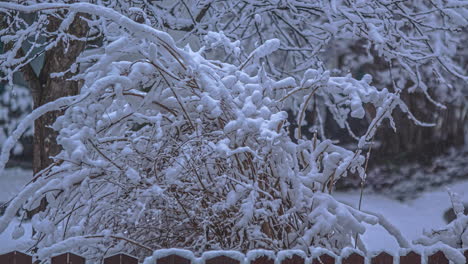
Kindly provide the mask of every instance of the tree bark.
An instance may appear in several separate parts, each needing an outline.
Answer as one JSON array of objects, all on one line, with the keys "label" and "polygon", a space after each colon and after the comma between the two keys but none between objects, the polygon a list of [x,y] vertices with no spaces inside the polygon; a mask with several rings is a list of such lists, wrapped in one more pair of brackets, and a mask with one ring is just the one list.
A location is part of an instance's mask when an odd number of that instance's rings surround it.
[{"label": "tree bark", "polygon": [[[67,71],[74,62],[80,53],[85,49],[86,43],[83,41],[72,40],[67,43],[59,41],[56,46],[45,52],[45,58],[44,63],[38,78],[30,66],[24,68],[23,71],[25,78],[30,85],[33,97],[34,109],[53,101],[62,97],[76,95],[79,91],[81,83],[77,81],[69,80],[73,73],[68,72],[61,77],[51,77],[51,73],[57,73]],[[57,133],[51,127],[57,118],[64,113],[61,111],[54,111],[46,114],[35,121],[34,127],[33,150],[33,169],[34,175],[48,166],[54,161],[50,158],[56,155],[61,151],[61,147],[56,141]],[[89,29],[86,22],[80,18],[83,15],[77,15],[71,26],[68,33],[77,37],[81,38],[85,37]],[[51,16],[49,20],[48,31],[53,32],[59,27],[61,20]]]},{"label": "tree bark", "polygon": [[[69,70],[72,65],[81,52],[85,49],[86,42],[82,41],[72,40],[67,43],[59,41],[56,46],[46,51],[45,54],[44,64],[38,77],[30,65],[26,65],[22,70],[25,79],[29,84],[32,93],[34,109],[53,101],[62,97],[77,95],[82,84],[79,81],[69,80],[75,73],[68,72],[60,77],[52,77],[51,74],[63,72]],[[35,121],[34,125],[33,148],[33,171],[34,175],[49,166],[53,161],[52,157],[56,156],[61,150],[61,146],[56,142],[57,134],[51,127],[57,118],[63,114],[63,111],[54,111],[45,114]],[[86,22],[81,19],[82,14],[78,14],[75,18],[68,33],[79,38],[85,38],[89,29]],[[30,218],[38,212],[45,210],[47,203],[45,198],[40,201],[39,206],[27,212],[27,217]],[[57,30],[62,21],[54,17],[50,16],[48,30],[50,32]]]}]

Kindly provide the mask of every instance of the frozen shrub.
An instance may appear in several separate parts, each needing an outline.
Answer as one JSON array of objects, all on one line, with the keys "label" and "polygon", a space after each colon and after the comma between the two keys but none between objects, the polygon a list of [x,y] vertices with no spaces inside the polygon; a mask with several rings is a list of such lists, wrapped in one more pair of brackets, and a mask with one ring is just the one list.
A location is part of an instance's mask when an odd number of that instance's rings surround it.
[{"label": "frozen shrub", "polygon": [[444,244],[453,248],[458,248],[460,249],[468,247],[468,216],[464,214],[465,208],[458,194],[453,192],[449,188],[448,191],[456,218],[446,226],[440,229],[430,230],[424,231],[423,237],[415,241],[416,243],[421,244],[427,246],[431,246],[440,243]]},{"label": "frozen shrub", "polygon": [[[333,76],[321,67],[308,65],[295,77],[282,78],[270,65],[269,56],[281,48],[281,41],[275,38],[265,39],[249,52],[240,52],[241,42],[232,42],[221,33],[208,33],[205,39],[207,47],[231,53],[229,60],[208,59],[204,49],[195,52],[188,46],[180,49],[169,35],[144,23],[138,23],[110,8],[84,3],[47,3],[25,6],[0,2],[0,10],[8,10],[38,13],[38,22],[34,22],[26,32],[26,36],[45,23],[45,14],[61,15],[64,19],[56,34],[63,38],[71,37],[63,33],[77,13],[85,13],[95,18],[88,21],[92,32],[99,31],[104,37],[104,45],[82,54],[70,70],[78,73],[74,78],[84,82],[79,95],[62,98],[39,107],[23,119],[17,128],[1,147],[0,167],[2,171],[17,140],[37,118],[50,111],[63,110],[65,114],[58,118],[53,127],[59,134],[56,141],[64,148],[54,159],[54,163],[39,173],[10,203],[0,221],[0,232],[7,228],[19,208],[32,209],[44,197],[48,203],[47,209],[33,217],[32,224],[37,232],[28,243],[43,257],[72,248],[88,255],[99,257],[105,252],[133,246],[136,254],[144,255],[141,250],[174,247],[203,251],[209,249],[225,249],[244,250],[259,248],[275,250],[298,249],[308,251],[311,246],[321,246],[338,253],[342,248],[357,245],[361,251],[366,251],[357,234],[365,233],[364,223],[382,225],[404,248],[410,245],[382,216],[361,212],[337,201],[332,197],[333,185],[342,178],[353,172],[365,179],[363,148],[368,145],[380,124],[387,119],[393,124],[391,112],[398,107],[419,125],[427,125],[416,120],[399,97],[400,90],[396,87],[394,92],[372,86],[369,74],[358,80],[349,75]],[[302,136],[299,129],[296,134],[297,144],[289,136],[286,109],[294,105],[300,127],[304,122],[305,111],[315,100],[321,100],[341,127],[346,127],[350,118],[364,118],[364,105],[375,107],[375,115],[365,133],[358,137],[358,148],[352,151],[336,145],[323,134],[311,139]],[[385,41],[378,31],[386,26],[367,24],[367,36],[381,46]],[[13,62],[6,60],[3,65],[11,76]],[[403,56],[402,61],[412,61],[415,57]],[[19,228],[14,237],[22,236]],[[259,24],[262,17],[255,16]]]}]

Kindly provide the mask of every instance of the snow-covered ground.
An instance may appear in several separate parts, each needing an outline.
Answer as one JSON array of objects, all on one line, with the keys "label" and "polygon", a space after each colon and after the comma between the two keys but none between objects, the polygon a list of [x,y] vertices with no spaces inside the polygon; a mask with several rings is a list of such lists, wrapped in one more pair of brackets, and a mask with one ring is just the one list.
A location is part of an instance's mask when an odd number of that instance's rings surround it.
[{"label": "snow-covered ground", "polygon": [[15,194],[20,191],[22,187],[32,179],[32,171],[19,168],[13,168],[9,169],[6,169],[4,173],[0,177],[0,203],[7,201]]},{"label": "snow-covered ground", "polygon": [[[366,211],[370,211],[381,214],[400,230],[407,239],[411,241],[421,236],[423,229],[431,229],[441,227],[446,224],[442,214],[450,207],[451,203],[445,187],[441,187],[434,190],[424,193],[416,199],[402,203],[402,202],[388,198],[386,196],[375,194],[364,194],[362,209]],[[30,180],[32,174],[30,171],[19,169],[10,169],[0,176],[0,203],[8,200],[26,183]],[[380,227],[369,226],[363,238],[368,249],[372,251],[377,251],[381,250],[394,251],[398,249],[396,241]],[[16,249],[18,244],[22,242],[10,238],[13,231],[13,225],[11,225],[8,230],[0,235],[0,254]],[[357,207],[359,199],[359,189],[354,192],[334,193],[338,200]],[[459,194],[465,202],[468,202],[468,179],[450,184],[448,187]],[[29,235],[31,231],[28,223],[25,223],[26,235]]]},{"label": "snow-covered ground", "polygon": [[[0,207],[5,202],[9,201],[26,183],[30,181],[32,177],[32,173],[30,170],[26,170],[18,168],[14,168],[10,169],[6,169],[4,173],[0,175]],[[11,224],[4,232],[0,234],[0,254],[1,254],[22,248],[18,245],[23,241],[19,240],[14,240],[11,238],[16,224]],[[31,229],[29,223],[25,222],[23,226],[25,230],[25,234],[23,237],[31,236]]]},{"label": "snow-covered ground", "polygon": [[[442,227],[446,225],[443,215],[445,211],[451,207],[450,199],[445,187],[448,187],[453,191],[458,193],[464,202],[468,202],[468,180],[464,180],[426,192],[414,200],[410,200],[403,203],[397,200],[394,200],[381,195],[375,194],[368,195],[364,194],[362,206],[362,210],[379,213],[386,217],[393,225],[397,227],[410,242],[420,237],[423,233],[424,229],[429,230]],[[398,249],[397,242],[381,227],[369,226],[363,238],[369,250],[376,251],[385,250],[394,252]],[[334,196],[339,200],[353,206],[357,207],[359,199],[359,193],[357,192],[338,193]]]}]

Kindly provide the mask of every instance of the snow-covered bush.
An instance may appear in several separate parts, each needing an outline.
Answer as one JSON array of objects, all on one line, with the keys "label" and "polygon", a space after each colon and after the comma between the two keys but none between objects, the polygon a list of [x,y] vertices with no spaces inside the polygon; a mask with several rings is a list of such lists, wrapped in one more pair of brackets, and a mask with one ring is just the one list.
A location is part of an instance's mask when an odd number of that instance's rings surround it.
[{"label": "snow-covered bush", "polygon": [[[4,231],[19,208],[33,208],[44,196],[48,203],[46,210],[35,215],[31,223],[37,232],[29,243],[41,257],[72,248],[95,257],[107,250],[117,251],[126,246],[135,246],[135,250],[177,247],[201,251],[208,249],[231,249],[242,250],[261,248],[277,250],[293,248],[307,250],[312,246],[321,246],[337,252],[356,243],[362,251],[366,247],[354,238],[365,232],[364,223],[382,225],[405,248],[409,243],[381,216],[361,212],[334,199],[332,193],[335,182],[353,172],[365,178],[363,149],[372,138],[380,123],[390,117],[396,107],[409,112],[397,93],[392,93],[385,89],[379,90],[372,86],[370,75],[358,81],[350,76],[332,77],[327,71],[311,69],[306,70],[299,81],[292,78],[278,79],[265,68],[266,58],[281,46],[278,39],[267,40],[244,58],[239,55],[238,62],[233,64],[205,58],[203,49],[194,52],[189,46],[180,49],[168,34],[132,20],[111,9],[86,3],[21,6],[0,2],[0,8],[30,12],[50,12],[67,8],[70,15],[79,12],[96,16],[110,44],[81,56],[78,60],[83,65],[88,65],[76,78],[85,81],[79,95],[59,99],[38,108],[24,119],[3,146],[0,158],[0,172],[4,168],[11,150],[20,136],[38,117],[49,111],[64,110],[64,115],[58,118],[53,128],[59,132],[58,141],[64,150],[54,158],[54,163],[39,173],[10,203],[0,221],[0,231]],[[317,98],[324,100],[338,122],[343,123],[350,118],[363,118],[365,105],[374,105],[377,114],[366,132],[360,137],[358,150],[352,151],[337,146],[330,140],[300,138],[295,144],[289,136],[286,108],[292,103],[292,96],[300,99],[298,121],[302,122],[306,107]],[[237,43],[227,43],[218,33],[211,33],[206,41],[215,41],[214,48],[222,42],[222,49],[236,48]]]},{"label": "snow-covered bush", "polygon": [[431,230],[425,230],[423,236],[415,241],[415,243],[424,245],[425,246],[431,246],[437,244],[443,244],[450,247],[455,248],[462,249],[468,247],[468,215],[463,214],[465,209],[462,201],[458,194],[453,192],[449,188],[448,191],[454,212],[457,218],[451,222],[445,227],[439,229]]},{"label": "snow-covered bush", "polygon": [[[279,78],[292,77],[298,80],[310,68],[330,70],[335,75],[344,75],[349,72],[356,73],[359,78],[365,73],[372,73],[378,88],[388,87],[391,91],[404,90],[411,92],[420,91],[439,109],[444,108],[443,103],[461,103],[466,99],[466,47],[468,22],[466,18],[468,10],[463,1],[445,0],[436,2],[427,0],[403,1],[383,1],[379,0],[359,1],[253,0],[240,2],[222,0],[204,1],[194,0],[152,1],[140,0],[130,1],[106,0],[99,3],[124,14],[134,20],[177,36],[178,43],[189,43],[199,46],[205,46],[210,58],[215,57],[222,61],[237,64],[243,60],[258,46],[273,38],[280,39],[279,50],[265,59],[265,68]],[[69,43],[74,38],[65,31],[76,15],[60,11],[52,15],[58,18],[67,18],[57,31],[47,31],[47,13],[43,13],[32,23],[18,15],[13,16],[6,21],[13,26],[1,30],[5,42],[14,42],[12,52],[0,57],[3,70],[8,78],[16,71],[39,55],[33,52],[38,49],[48,49],[62,40]],[[102,38],[106,40],[108,32],[100,27],[100,19],[90,23],[91,29],[86,40],[91,42]],[[315,115],[312,125],[318,128],[324,125],[323,118],[326,112],[321,102],[309,107]],[[22,45],[25,39],[35,43],[25,52],[25,56],[9,60]],[[294,103],[289,106],[297,115],[302,98],[293,97]],[[223,49],[211,49],[222,43],[230,40],[237,40]],[[40,42],[43,36],[53,36],[51,43]],[[27,4],[49,2],[43,0],[23,1]],[[319,128],[318,138],[326,137]],[[57,0],[51,2],[68,2],[68,0]]]}]

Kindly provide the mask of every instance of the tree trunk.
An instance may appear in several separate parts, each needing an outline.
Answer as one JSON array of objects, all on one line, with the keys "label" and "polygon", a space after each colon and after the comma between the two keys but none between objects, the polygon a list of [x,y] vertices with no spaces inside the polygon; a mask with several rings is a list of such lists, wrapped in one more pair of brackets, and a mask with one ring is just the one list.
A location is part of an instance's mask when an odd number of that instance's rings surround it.
[{"label": "tree trunk", "polygon": [[[34,109],[53,101],[62,97],[77,95],[81,86],[81,82],[69,80],[74,74],[69,72],[61,77],[51,77],[51,73],[60,73],[68,70],[76,60],[79,55],[85,48],[87,42],[72,40],[67,43],[59,41],[56,46],[45,52],[44,64],[38,77],[29,64],[22,69],[25,80],[29,83],[33,99]],[[33,171],[34,175],[49,166],[53,162],[52,157],[56,155],[62,150],[56,140],[57,134],[51,127],[55,121],[64,112],[60,111],[54,111],[45,114],[34,122],[33,150]],[[81,19],[81,13],[75,17],[68,33],[77,37],[81,38],[85,38],[89,29],[86,22]],[[40,202],[39,206],[32,210],[27,212],[27,216],[30,218],[35,214],[46,209],[47,203],[44,197]],[[61,21],[55,17],[50,16],[48,30],[52,32],[58,29]]]},{"label": "tree trunk", "polygon": [[[67,44],[60,40],[56,46],[45,52],[44,64],[38,77],[37,78],[31,67],[25,68],[23,72],[27,81],[29,82],[33,97],[34,109],[53,101],[62,97],[76,95],[79,91],[81,83],[77,81],[67,80],[74,75],[69,72],[61,77],[51,77],[51,73],[57,73],[67,71],[86,46],[86,42],[74,40],[70,40]],[[46,114],[36,120],[34,125],[33,154],[33,172],[35,174],[47,167],[54,161],[50,158],[60,153],[61,148],[56,141],[57,134],[54,130],[50,128],[57,118],[64,113],[61,111],[54,111]],[[80,18],[83,15],[77,15],[71,26],[68,33],[81,38],[85,37],[89,29],[86,22]],[[51,16],[49,21],[48,30],[53,32],[59,27],[61,20]]]}]

